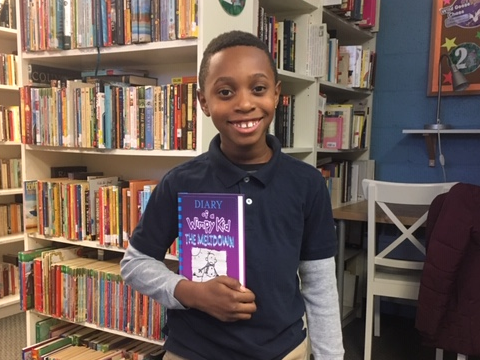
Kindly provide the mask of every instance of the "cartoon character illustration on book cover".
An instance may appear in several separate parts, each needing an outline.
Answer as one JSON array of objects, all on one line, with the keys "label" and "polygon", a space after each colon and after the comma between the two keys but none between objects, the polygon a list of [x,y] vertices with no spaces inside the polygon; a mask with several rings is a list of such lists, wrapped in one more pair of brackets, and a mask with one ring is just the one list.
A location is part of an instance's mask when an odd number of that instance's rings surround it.
[{"label": "cartoon character illustration on book cover", "polygon": [[226,251],[218,251],[202,248],[192,248],[192,271],[193,269],[192,280],[194,281],[201,282],[205,282],[210,280],[218,276],[227,274]]}]

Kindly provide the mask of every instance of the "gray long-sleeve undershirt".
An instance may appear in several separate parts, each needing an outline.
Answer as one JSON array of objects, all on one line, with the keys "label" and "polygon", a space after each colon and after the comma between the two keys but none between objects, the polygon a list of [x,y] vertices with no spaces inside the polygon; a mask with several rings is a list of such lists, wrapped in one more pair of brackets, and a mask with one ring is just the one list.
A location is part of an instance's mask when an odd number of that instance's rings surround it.
[{"label": "gray long-sleeve undershirt", "polygon": [[[344,353],[338,299],[335,277],[335,261],[333,257],[325,259],[300,262],[299,272],[302,284],[302,292],[306,307],[308,329],[312,351],[316,360],[342,360]],[[127,250],[121,262],[121,276],[128,283],[135,283],[135,289],[148,296],[170,309],[186,309],[174,296],[175,287],[179,281],[186,278],[170,271],[164,263],[140,252],[130,245]]]}]

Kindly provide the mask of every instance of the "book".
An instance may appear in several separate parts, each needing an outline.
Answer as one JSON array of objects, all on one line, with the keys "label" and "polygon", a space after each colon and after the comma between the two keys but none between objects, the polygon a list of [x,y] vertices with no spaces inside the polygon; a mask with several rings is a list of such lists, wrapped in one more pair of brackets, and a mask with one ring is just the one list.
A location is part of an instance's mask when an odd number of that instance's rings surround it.
[{"label": "book", "polygon": [[340,116],[329,116],[325,115],[323,119],[322,130],[322,147],[326,149],[340,149],[342,145],[343,123],[343,118]]},{"label": "book", "polygon": [[178,193],[179,244],[180,248],[179,267],[179,273],[192,281],[205,282],[217,276],[225,275],[237,279],[244,285],[245,279],[244,198],[244,194],[210,193]]},{"label": "book", "polygon": [[59,80],[63,81],[67,80],[80,79],[81,77],[81,72],[77,70],[68,69],[36,64],[32,63],[28,63],[28,85],[37,85],[42,84],[50,86],[53,79],[54,80]]},{"label": "book", "polygon": [[37,197],[37,180],[25,180],[24,183],[24,201],[23,205],[24,215],[24,225],[26,233],[32,233],[37,231],[38,227]]},{"label": "book", "polygon": [[60,320],[56,318],[46,318],[41,320],[40,320],[35,323],[35,332],[36,340],[35,340],[37,343],[46,340],[50,338],[50,331],[51,327],[60,323]]},{"label": "book", "polygon": [[102,69],[93,69],[81,71],[81,78],[93,77],[104,76],[129,76],[133,75],[137,76],[142,77],[148,76],[148,70],[131,69],[111,68],[104,68]]},{"label": "book", "polygon": [[88,167],[79,165],[77,166],[53,166],[50,168],[51,172],[50,178],[68,178],[68,173],[75,172],[87,172],[87,168]]},{"label": "book", "polygon": [[112,83],[121,83],[138,86],[145,85],[157,85],[158,79],[154,77],[133,75],[108,75],[102,76],[90,76],[84,77],[85,82],[90,82],[101,81],[105,83],[107,82]]},{"label": "book", "polygon": [[33,271],[34,259],[40,257],[43,251],[50,250],[53,248],[49,247],[45,247],[43,248],[33,249],[31,250],[21,251],[18,253],[19,261],[19,272],[20,294],[20,304],[21,310],[25,311],[34,308],[34,275]]}]

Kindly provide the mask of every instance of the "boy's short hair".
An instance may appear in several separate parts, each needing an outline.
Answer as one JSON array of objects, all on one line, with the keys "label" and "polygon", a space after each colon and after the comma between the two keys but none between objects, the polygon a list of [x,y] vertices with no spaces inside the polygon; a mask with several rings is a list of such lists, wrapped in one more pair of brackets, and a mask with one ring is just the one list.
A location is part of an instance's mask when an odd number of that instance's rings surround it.
[{"label": "boy's short hair", "polygon": [[267,56],[269,60],[270,66],[274,74],[275,82],[276,84],[278,81],[278,72],[273,58],[266,44],[256,36],[247,32],[237,30],[233,30],[222,34],[211,40],[204,51],[199,72],[199,85],[200,89],[204,89],[205,80],[208,73],[208,69],[211,57],[222,50],[228,48],[238,46],[250,46],[255,47],[263,51]]}]

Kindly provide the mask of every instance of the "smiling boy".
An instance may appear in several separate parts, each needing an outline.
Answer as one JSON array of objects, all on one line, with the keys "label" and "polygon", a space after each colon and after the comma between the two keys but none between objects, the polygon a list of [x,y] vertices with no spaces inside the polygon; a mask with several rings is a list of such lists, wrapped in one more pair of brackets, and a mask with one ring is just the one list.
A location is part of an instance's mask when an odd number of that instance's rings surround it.
[{"label": "smiling boy", "polygon": [[[267,133],[279,99],[281,87],[275,65],[265,44],[252,34],[232,30],[213,39],[207,47],[200,67],[198,99],[204,115],[210,116],[219,133],[213,139],[207,152],[171,170],[154,190],[122,261],[122,278],[137,290],[153,298],[168,308],[166,359],[211,360],[242,360],[305,359],[308,346],[303,318],[305,311],[314,359],[343,360],[343,350],[334,259],[337,247],[329,195],[323,177],[314,167],[282,153],[279,141]],[[179,192],[239,193],[245,194],[246,288],[236,280],[225,276],[219,276],[205,282],[193,282],[169,271],[163,262],[166,252],[177,236],[177,196]]]}]

